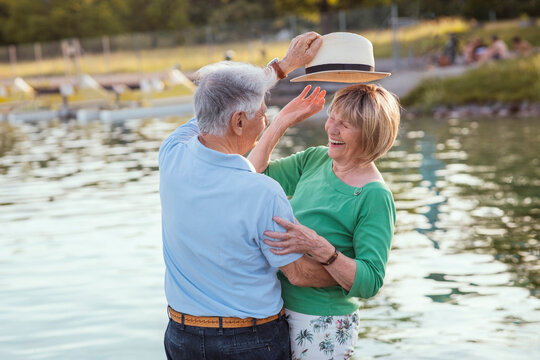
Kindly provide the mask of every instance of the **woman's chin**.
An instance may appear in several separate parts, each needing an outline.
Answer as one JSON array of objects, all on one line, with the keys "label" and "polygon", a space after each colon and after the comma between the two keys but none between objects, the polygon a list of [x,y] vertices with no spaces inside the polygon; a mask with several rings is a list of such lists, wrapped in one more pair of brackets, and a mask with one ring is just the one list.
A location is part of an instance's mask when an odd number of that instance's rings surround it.
[{"label": "woman's chin", "polygon": [[343,149],[343,145],[334,145],[330,144],[328,147],[328,156],[329,156],[333,159],[336,157],[334,156],[339,156],[339,154],[341,154]]},{"label": "woman's chin", "polygon": [[339,149],[337,149],[331,146],[329,146],[328,151],[328,156],[334,160],[339,157],[340,151],[339,153]]}]

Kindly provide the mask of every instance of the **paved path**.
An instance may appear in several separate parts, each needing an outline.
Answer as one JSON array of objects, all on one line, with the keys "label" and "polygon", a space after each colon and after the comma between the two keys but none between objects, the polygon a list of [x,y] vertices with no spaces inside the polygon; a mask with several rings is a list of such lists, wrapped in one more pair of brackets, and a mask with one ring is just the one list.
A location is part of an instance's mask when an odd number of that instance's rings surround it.
[{"label": "paved path", "polygon": [[[391,72],[392,75],[376,82],[395,94],[400,97],[405,96],[424,79],[432,77],[437,77],[442,78],[460,75],[472,66],[456,65],[445,67],[436,67],[423,64],[421,60],[417,59],[413,62],[404,60],[400,63],[398,70],[392,70],[394,65],[392,59],[382,59],[376,63],[376,71]],[[295,94],[299,94],[305,85],[305,83],[292,83],[287,79],[280,82],[272,92],[272,102],[279,103],[290,100]],[[326,83],[320,82],[313,84],[325,89],[328,93],[332,93],[347,85],[340,83]],[[292,78],[303,74],[304,69],[298,69],[291,74],[288,78]]]},{"label": "paved path", "polygon": [[437,77],[442,78],[447,77],[456,76],[461,74],[471,68],[468,66],[457,65],[449,67],[434,67],[423,70],[417,69],[406,69],[402,71],[398,70],[394,72],[390,77],[380,80],[379,83],[387,89],[400,97],[402,97],[406,95],[424,79],[432,77]]},{"label": "paved path", "polygon": [[[399,65],[400,69],[393,71],[392,69],[394,65],[392,59],[384,59],[376,63],[376,71],[391,72],[392,75],[376,82],[401,98],[406,95],[420,83],[424,79],[434,77],[442,78],[456,76],[461,74],[472,67],[470,66],[457,65],[446,67],[439,67],[429,66],[425,64],[419,59],[413,62],[403,60]],[[304,83],[291,83],[286,79],[279,82],[277,86],[271,91],[272,95],[268,104],[276,106],[282,106],[300,93],[306,84]],[[348,84],[338,83],[319,82],[311,84],[321,87],[331,94]],[[319,121],[325,121],[327,112],[324,108],[321,112],[310,118],[310,120]],[[300,69],[293,72],[289,78],[304,74],[304,69]]]}]

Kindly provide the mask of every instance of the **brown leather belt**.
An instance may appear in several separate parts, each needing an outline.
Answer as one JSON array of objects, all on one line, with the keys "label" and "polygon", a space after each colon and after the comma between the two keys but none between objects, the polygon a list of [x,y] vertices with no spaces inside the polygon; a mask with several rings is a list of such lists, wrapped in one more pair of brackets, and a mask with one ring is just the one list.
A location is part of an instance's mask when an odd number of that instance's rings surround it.
[{"label": "brown leather belt", "polygon": [[260,325],[273,321],[286,314],[284,308],[277,314],[272,316],[260,319],[250,318],[222,317],[212,316],[208,317],[202,316],[194,316],[177,312],[169,306],[168,310],[170,318],[177,323],[192,326],[212,328],[239,328]]}]

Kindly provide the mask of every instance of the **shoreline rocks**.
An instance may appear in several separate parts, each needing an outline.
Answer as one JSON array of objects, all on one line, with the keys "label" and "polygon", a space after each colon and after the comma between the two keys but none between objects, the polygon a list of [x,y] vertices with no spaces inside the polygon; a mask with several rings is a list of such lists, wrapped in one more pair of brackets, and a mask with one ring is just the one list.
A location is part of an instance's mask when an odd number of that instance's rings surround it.
[{"label": "shoreline rocks", "polygon": [[426,110],[411,107],[405,109],[404,116],[409,119],[425,116],[432,116],[436,119],[459,118],[480,118],[491,117],[504,118],[508,117],[515,118],[519,118],[540,117],[540,103],[531,103],[527,101],[517,103],[505,103],[499,102],[491,104],[471,104],[451,106],[439,106]]}]

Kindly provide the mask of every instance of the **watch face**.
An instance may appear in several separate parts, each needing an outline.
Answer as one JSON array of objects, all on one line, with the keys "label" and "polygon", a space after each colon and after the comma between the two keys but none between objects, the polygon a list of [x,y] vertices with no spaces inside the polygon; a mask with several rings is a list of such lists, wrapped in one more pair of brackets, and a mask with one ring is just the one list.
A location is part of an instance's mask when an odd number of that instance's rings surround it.
[{"label": "watch face", "polygon": [[277,63],[279,61],[279,57],[278,59],[277,57],[273,59],[267,64],[270,65],[274,63]]}]

